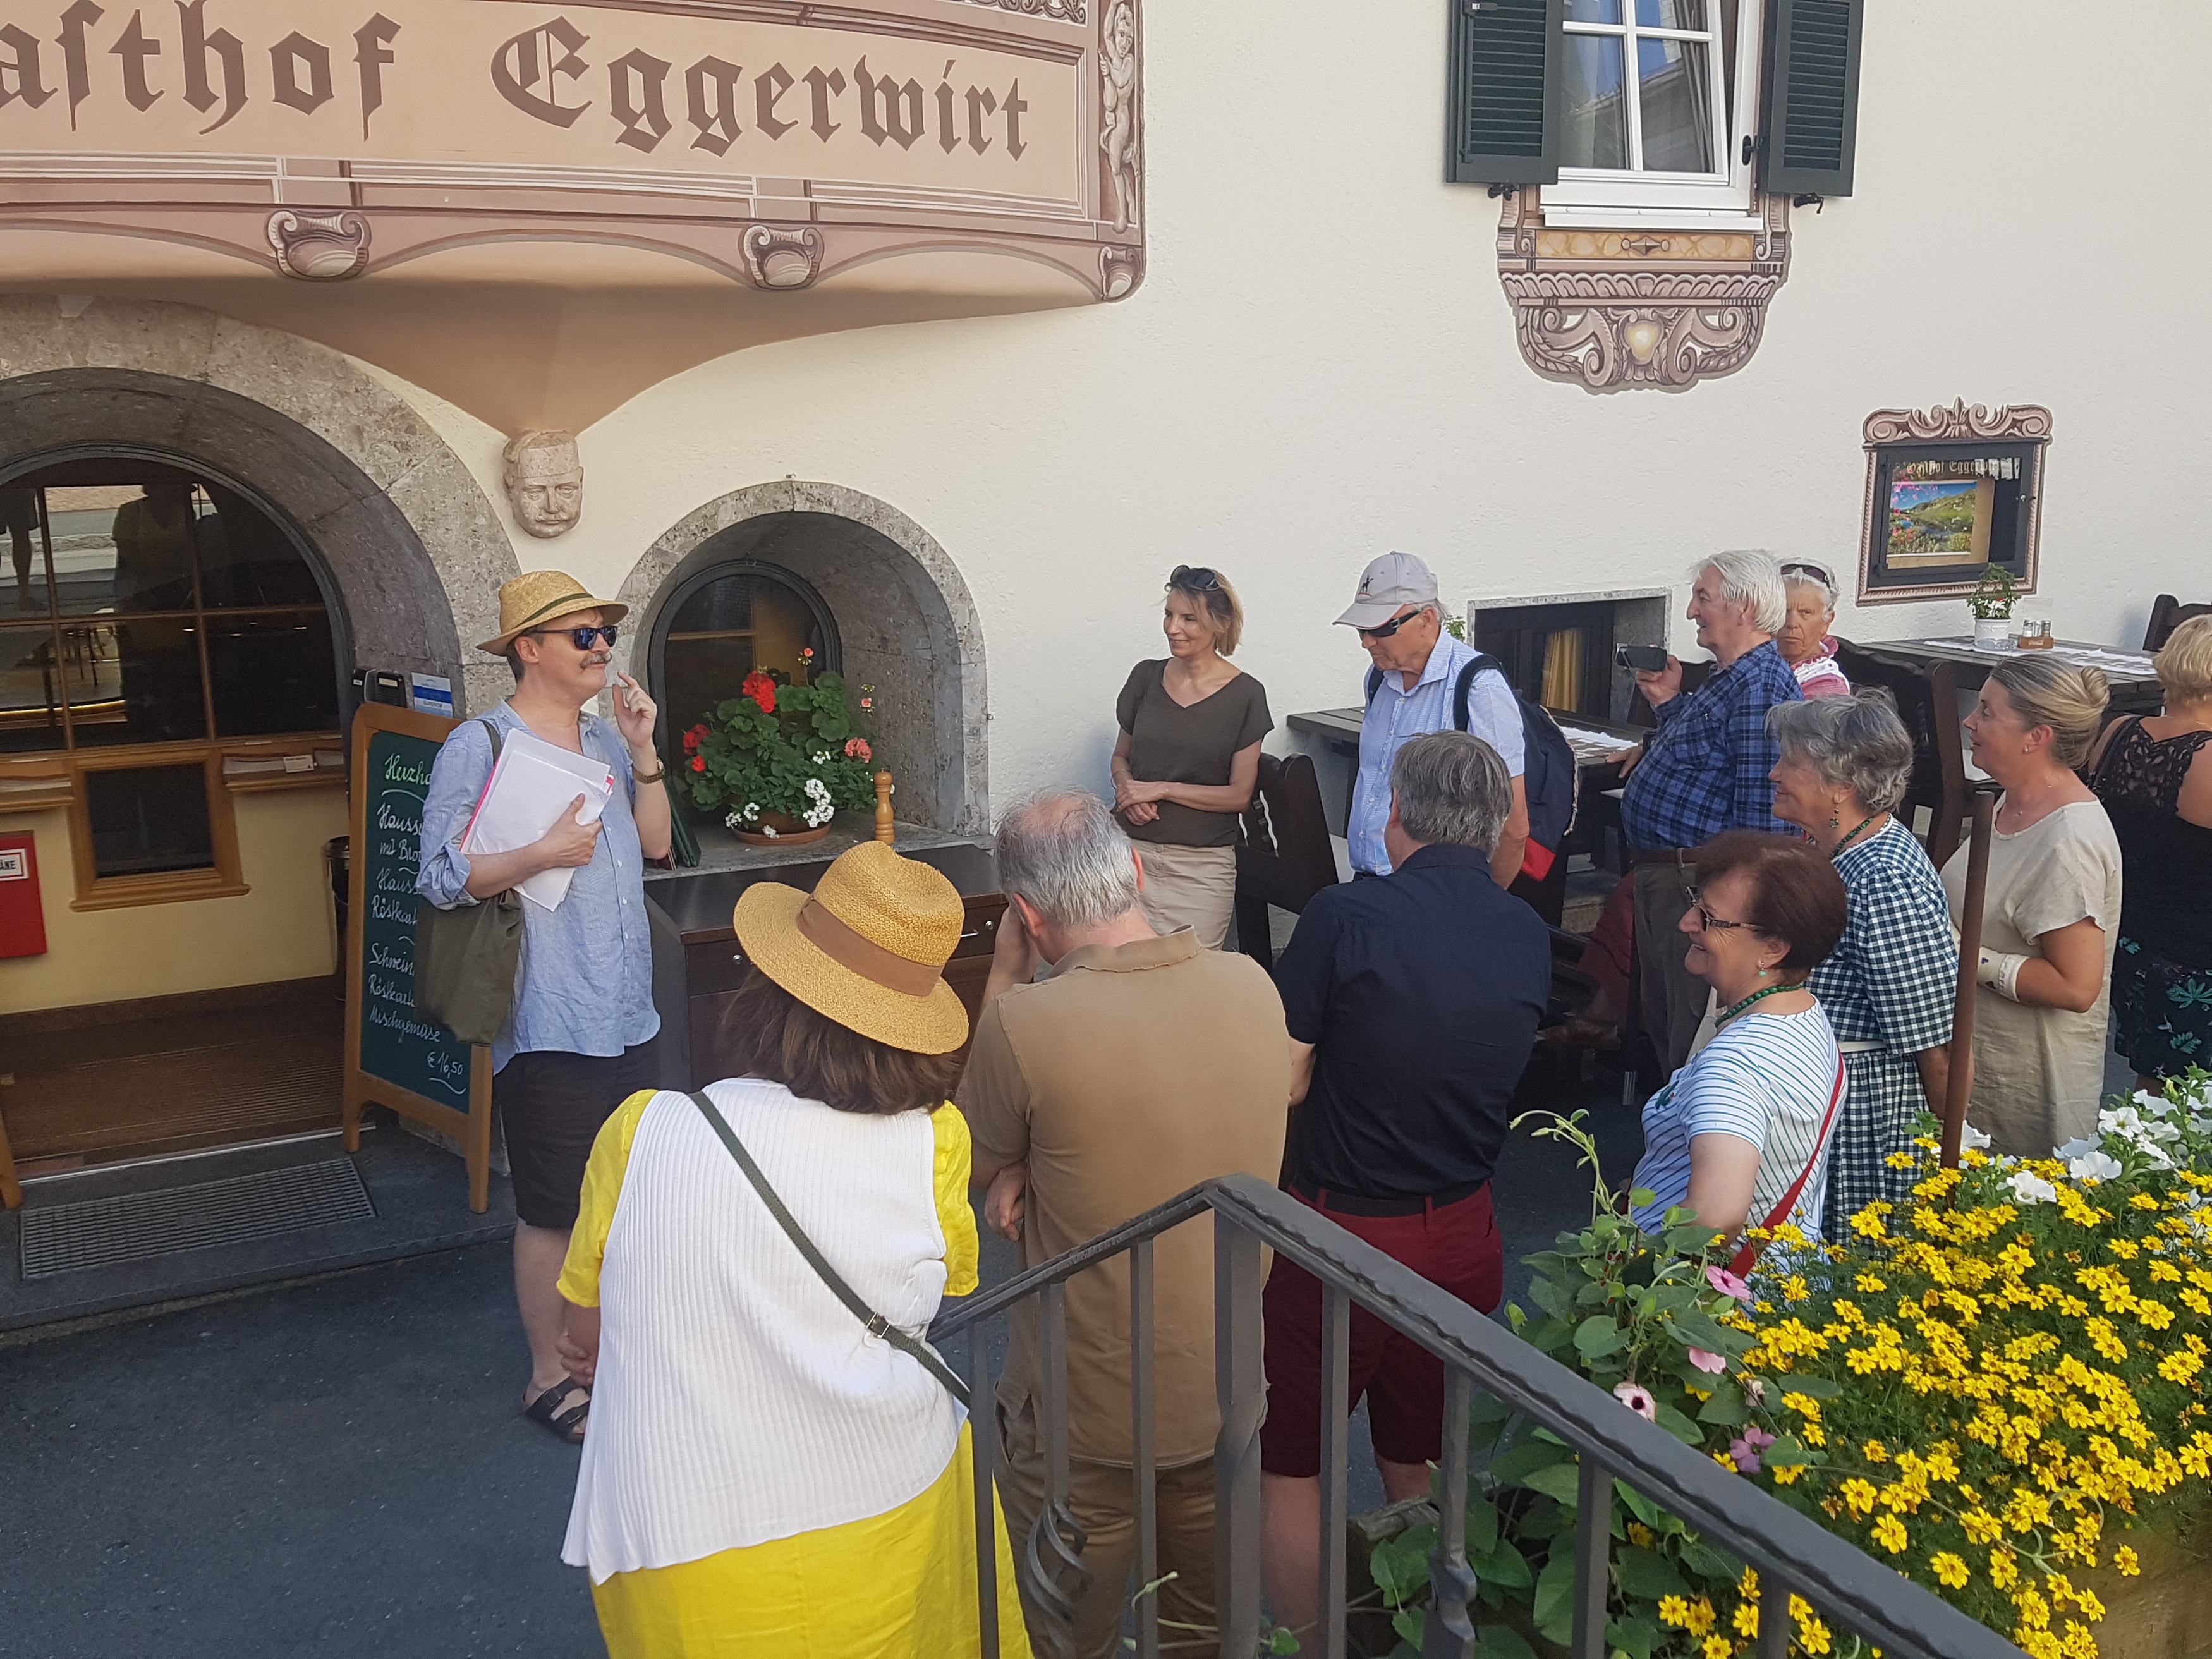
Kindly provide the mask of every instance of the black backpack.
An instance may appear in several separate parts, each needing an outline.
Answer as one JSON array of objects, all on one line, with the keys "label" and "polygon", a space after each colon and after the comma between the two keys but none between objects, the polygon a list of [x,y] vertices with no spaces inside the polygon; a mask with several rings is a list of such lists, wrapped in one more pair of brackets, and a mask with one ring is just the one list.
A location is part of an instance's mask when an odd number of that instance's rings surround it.
[{"label": "black backpack", "polygon": [[[1524,781],[1530,830],[1522,872],[1539,882],[1549,873],[1562,842],[1573,825],[1577,811],[1578,765],[1572,750],[1551,714],[1514,690],[1521,714],[1524,741]],[[1470,730],[1469,693],[1474,679],[1483,672],[1497,672],[1510,688],[1511,683],[1493,659],[1478,651],[1457,676],[1453,696],[1453,725],[1461,732]],[[1366,679],[1365,701],[1370,707],[1382,684],[1382,670],[1370,667]]]}]

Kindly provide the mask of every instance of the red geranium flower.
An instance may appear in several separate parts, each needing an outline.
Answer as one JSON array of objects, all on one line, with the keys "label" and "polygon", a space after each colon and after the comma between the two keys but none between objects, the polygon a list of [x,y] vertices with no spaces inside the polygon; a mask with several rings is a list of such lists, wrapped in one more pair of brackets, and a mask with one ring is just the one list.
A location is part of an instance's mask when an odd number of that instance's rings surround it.
[{"label": "red geranium flower", "polygon": [[765,672],[756,671],[746,676],[741,685],[741,694],[755,701],[763,712],[773,714],[775,710],[776,683]]},{"label": "red geranium flower", "polygon": [[704,772],[707,769],[707,763],[703,757],[695,757],[690,763],[691,769],[696,772]]},{"label": "red geranium flower", "polygon": [[686,750],[696,750],[702,740],[703,728],[696,727],[684,733],[683,745]]},{"label": "red geranium flower", "polygon": [[848,740],[843,751],[847,757],[864,762],[872,760],[872,749],[868,743],[861,738],[855,737]]}]

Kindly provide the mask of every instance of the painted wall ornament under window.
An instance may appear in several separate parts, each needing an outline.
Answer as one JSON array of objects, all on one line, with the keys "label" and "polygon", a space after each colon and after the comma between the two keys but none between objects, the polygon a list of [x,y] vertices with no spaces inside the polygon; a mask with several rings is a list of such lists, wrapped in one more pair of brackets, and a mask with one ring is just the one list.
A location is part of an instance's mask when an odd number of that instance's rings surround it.
[{"label": "painted wall ornament under window", "polygon": [[503,448],[503,483],[515,520],[526,533],[541,540],[556,538],[574,528],[580,520],[584,476],[577,441],[572,433],[556,430],[524,432]]},{"label": "painted wall ornament under window", "polygon": [[1742,231],[1547,228],[1538,186],[1525,186],[1506,196],[1497,242],[1502,285],[1515,310],[1516,336],[1525,362],[1540,374],[1601,392],[1644,386],[1675,392],[1741,368],[1761,341],[1766,308],[1787,276],[1790,246],[1788,198],[1761,193],[1753,198],[1759,228]]}]

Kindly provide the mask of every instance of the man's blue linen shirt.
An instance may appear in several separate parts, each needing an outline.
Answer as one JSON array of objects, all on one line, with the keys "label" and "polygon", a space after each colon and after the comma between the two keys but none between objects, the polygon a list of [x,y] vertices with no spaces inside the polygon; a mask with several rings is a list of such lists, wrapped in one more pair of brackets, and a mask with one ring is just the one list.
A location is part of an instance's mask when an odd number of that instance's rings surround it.
[{"label": "man's blue linen shirt", "polygon": [[[587,713],[580,716],[583,751],[611,767],[617,777],[591,863],[575,869],[563,903],[550,912],[524,898],[524,941],[513,1014],[492,1047],[495,1072],[519,1052],[545,1050],[608,1057],[654,1037],[661,1023],[653,1000],[650,930],[642,883],[643,857],[632,807],[636,786],[627,747],[607,723]],[[439,750],[424,804],[417,890],[422,898],[447,909],[478,902],[465,892],[471,865],[459,846],[490,775],[493,760],[489,738],[477,720],[457,726]],[[506,734],[529,728],[504,701],[487,716]]]},{"label": "man's blue linen shirt", "polygon": [[1803,700],[1796,675],[1770,640],[1710,677],[1694,691],[1656,706],[1658,727],[1646,743],[1644,756],[1628,777],[1622,805],[1622,825],[1628,844],[1634,848],[1693,848],[1729,829],[1744,828],[1778,833],[1796,833],[1794,827],[1774,816],[1771,772],[1779,758],[1779,747],[1766,728],[1766,713],[1776,703]]},{"label": "man's blue linen shirt", "polygon": [[[1400,690],[1398,672],[1386,672],[1366,708],[1361,730],[1358,772],[1346,830],[1352,867],[1373,874],[1386,874],[1391,868],[1383,841],[1391,801],[1390,773],[1398,749],[1413,738],[1453,727],[1453,696],[1461,670],[1476,653],[1472,647],[1447,635],[1440,637],[1419,677],[1407,690]],[[1469,731],[1498,751],[1510,777],[1524,772],[1524,738],[1519,704],[1501,673],[1478,673],[1468,689]]]}]

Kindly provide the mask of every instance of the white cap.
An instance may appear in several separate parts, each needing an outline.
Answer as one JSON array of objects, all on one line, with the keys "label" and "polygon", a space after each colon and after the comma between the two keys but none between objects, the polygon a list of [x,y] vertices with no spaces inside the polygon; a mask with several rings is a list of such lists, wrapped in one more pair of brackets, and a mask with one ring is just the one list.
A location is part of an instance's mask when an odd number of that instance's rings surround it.
[{"label": "white cap", "polygon": [[1358,629],[1372,629],[1388,622],[1405,605],[1437,605],[1439,597],[1437,580],[1424,561],[1414,555],[1393,551],[1370,561],[1364,571],[1354,602],[1335,622]]}]

